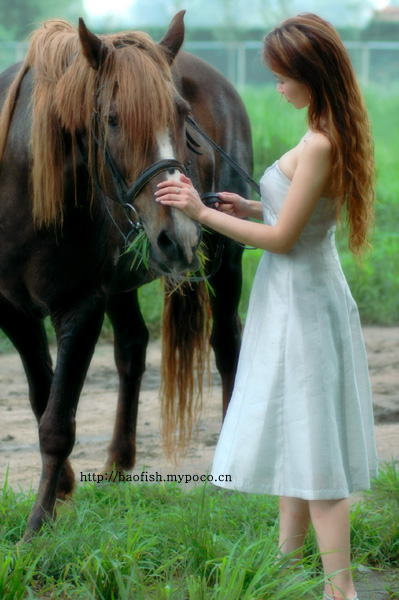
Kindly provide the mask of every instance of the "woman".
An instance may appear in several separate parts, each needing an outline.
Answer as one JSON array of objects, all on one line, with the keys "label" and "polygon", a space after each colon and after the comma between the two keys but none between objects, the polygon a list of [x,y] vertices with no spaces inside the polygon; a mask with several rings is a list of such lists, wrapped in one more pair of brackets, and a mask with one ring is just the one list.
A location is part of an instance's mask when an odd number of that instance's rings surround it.
[{"label": "woman", "polygon": [[[254,281],[245,327],[234,390],[215,453],[212,475],[230,474],[233,482],[221,485],[248,492],[280,495],[280,554],[301,559],[304,540],[310,522],[314,526],[326,576],[325,597],[336,600],[357,598],[350,568],[349,493],[370,487],[370,478],[378,474],[371,397],[367,363],[358,312],[342,272],[335,244],[335,224],[344,209],[349,231],[349,246],[355,255],[368,246],[367,235],[372,222],[374,168],[373,149],[366,110],[348,55],[334,28],[316,15],[305,14],[285,21],[264,38],[263,61],[277,76],[277,91],[297,109],[308,108],[308,130],[298,144],[267,170],[261,180],[262,204],[227,192],[219,193],[220,202],[218,212],[204,206],[188,178],[160,183],[155,198],[166,205],[180,208],[205,226],[236,240],[265,250]],[[245,217],[263,218],[264,223],[248,221]]]}]

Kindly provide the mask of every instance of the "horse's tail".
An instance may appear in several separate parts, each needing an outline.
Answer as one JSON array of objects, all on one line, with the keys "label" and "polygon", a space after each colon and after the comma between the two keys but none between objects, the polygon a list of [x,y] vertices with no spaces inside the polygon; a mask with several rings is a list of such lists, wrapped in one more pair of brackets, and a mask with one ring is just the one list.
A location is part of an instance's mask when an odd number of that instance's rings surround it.
[{"label": "horse's tail", "polygon": [[197,282],[194,287],[187,283],[178,290],[171,293],[167,282],[165,282],[166,295],[164,305],[162,329],[162,379],[161,392],[163,441],[167,455],[180,456],[190,443],[192,428],[198,417],[202,407],[203,378],[205,373],[209,376],[210,372],[209,361],[210,353],[209,334],[211,313],[205,285]]},{"label": "horse's tail", "polygon": [[17,74],[9,89],[2,108],[0,118],[0,164],[2,161],[8,137],[10,127],[19,95],[23,79],[30,68],[26,60],[22,65]]}]

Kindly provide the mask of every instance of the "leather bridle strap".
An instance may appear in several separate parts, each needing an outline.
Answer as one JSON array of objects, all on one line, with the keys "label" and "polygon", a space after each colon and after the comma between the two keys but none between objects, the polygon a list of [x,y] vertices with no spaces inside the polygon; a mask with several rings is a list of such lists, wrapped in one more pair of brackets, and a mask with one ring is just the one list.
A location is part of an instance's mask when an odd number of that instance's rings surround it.
[{"label": "leather bridle strap", "polygon": [[[144,188],[154,177],[163,172],[169,171],[172,174],[177,170],[186,175],[187,171],[183,164],[174,159],[164,159],[156,162],[142,172],[132,186],[128,187],[127,183],[119,171],[112,157],[107,144],[105,144],[104,155],[104,160],[109,170],[115,189],[118,200],[120,204],[125,210],[127,217],[135,232],[137,232],[143,228],[137,212],[133,205],[134,201]],[[99,126],[93,114],[91,130],[94,142],[93,155],[93,165],[90,174],[96,189],[106,205],[107,211],[118,230],[121,234],[125,241],[132,236],[133,231],[126,237],[117,225],[110,212],[107,204],[105,200],[106,196],[99,181],[97,163],[97,150],[104,145],[102,141],[103,135],[100,128],[100,137],[98,133]],[[84,146],[81,136],[78,134],[76,138],[81,155],[89,171],[89,164],[87,152]],[[129,215],[130,211],[134,213],[136,220],[134,223]]]},{"label": "leather bridle strap", "polygon": [[[174,159],[163,159],[155,163],[142,172],[140,176],[136,180],[133,185],[129,188],[126,194],[126,199],[128,204],[132,203],[150,181],[152,179],[159,174],[166,171],[173,174],[176,169],[185,175],[187,174],[186,169],[180,162]],[[108,156],[107,158],[107,163],[110,164]]]},{"label": "leather bridle strap", "polygon": [[190,116],[187,116],[186,119],[187,123],[193,127],[212,147],[219,156],[233,168],[240,176],[245,181],[260,195],[260,187],[256,181],[245,171],[219,146],[204,132]]},{"label": "leather bridle strap", "polygon": [[[103,132],[96,119],[93,117],[92,126],[92,132],[93,138],[97,147],[104,147],[104,157],[114,183],[119,202],[124,207],[130,207],[134,201],[144,188],[154,177],[163,172],[168,171],[173,174],[176,169],[186,175],[186,169],[182,163],[175,159],[163,159],[151,165],[141,173],[134,183],[129,188],[125,180],[119,171],[115,163],[109,150],[108,145],[103,143]],[[97,133],[98,128],[100,131],[101,140],[99,141]],[[95,169],[95,175],[97,179],[97,169]]]}]

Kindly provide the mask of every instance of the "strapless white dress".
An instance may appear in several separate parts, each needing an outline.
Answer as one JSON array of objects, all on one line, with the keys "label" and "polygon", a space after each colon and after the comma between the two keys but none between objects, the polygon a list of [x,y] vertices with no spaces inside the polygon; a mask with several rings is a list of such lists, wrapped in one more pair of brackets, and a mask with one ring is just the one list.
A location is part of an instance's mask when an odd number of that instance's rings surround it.
[{"label": "strapless white dress", "polygon": [[[346,497],[352,492],[369,488],[371,478],[376,476],[378,469],[371,394],[367,361],[358,311],[349,289],[340,264],[335,242],[335,200],[321,197],[299,240],[284,256],[264,251],[254,280],[244,330],[234,390],[215,451],[212,473],[215,485],[240,491],[311,499],[336,499]],[[276,223],[291,182],[281,171],[277,161],[265,173],[260,182],[264,221],[271,225]],[[225,475],[231,476],[231,481],[221,481]]]}]

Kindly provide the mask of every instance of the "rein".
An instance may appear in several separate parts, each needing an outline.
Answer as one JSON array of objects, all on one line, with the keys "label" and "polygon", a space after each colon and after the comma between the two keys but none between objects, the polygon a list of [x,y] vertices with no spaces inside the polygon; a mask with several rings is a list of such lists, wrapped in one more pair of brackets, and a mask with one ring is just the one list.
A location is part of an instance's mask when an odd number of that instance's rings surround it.
[{"label": "rein", "polygon": [[[260,187],[256,181],[245,171],[236,162],[201,129],[191,117],[187,115],[186,120],[211,146],[218,155],[233,168],[240,177],[245,181],[256,191],[258,195],[261,195]],[[217,193],[213,192],[210,192],[203,195],[202,200],[207,206],[211,206],[216,203],[223,203],[224,201],[219,198]],[[198,144],[194,141],[192,137],[188,135],[189,142],[188,145],[192,151],[197,154],[201,154],[197,149],[193,148],[193,143],[198,149]],[[257,248],[250,246],[248,246],[237,241],[234,242],[244,249],[250,250],[254,250]]]},{"label": "rein", "polygon": [[[77,133],[76,138],[80,153],[94,184],[96,190],[102,200],[107,213],[109,217],[123,239],[126,247],[129,245],[131,237],[137,234],[144,229],[137,211],[133,204],[135,200],[145,187],[154,177],[163,172],[174,173],[175,169],[187,176],[187,169],[183,164],[174,159],[164,159],[156,162],[143,171],[133,184],[129,187],[118,169],[106,143],[105,144],[103,130],[98,121],[98,113],[95,107],[91,122],[92,137],[94,141],[93,156],[93,164],[90,170],[88,155],[83,143],[81,135]],[[98,176],[98,161],[97,152],[99,148],[104,148],[104,163],[108,166],[119,203],[123,208],[131,228],[126,236],[121,229],[112,214]],[[218,155],[231,166],[234,171],[260,195],[260,187],[250,175],[245,171],[219,146],[201,129],[191,117],[187,116],[186,121],[192,127],[207,141]],[[184,278],[188,281],[198,282],[211,278],[220,267],[224,245],[223,240],[220,240],[217,246],[211,273],[205,277],[195,275]],[[205,204],[209,206],[221,201],[216,192],[210,192],[203,195],[202,199]],[[199,147],[187,131],[187,146],[198,155],[203,154],[198,150],[192,146]],[[255,249],[244,245],[236,242],[240,246],[246,249]],[[134,220],[129,216],[134,213]]]},{"label": "rein", "polygon": [[232,167],[241,178],[245,181],[260,195],[260,187],[254,179],[245,171],[219,146],[203,131],[191,117],[187,115],[186,120],[212,147],[219,156]]}]

